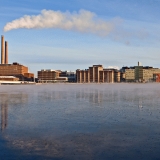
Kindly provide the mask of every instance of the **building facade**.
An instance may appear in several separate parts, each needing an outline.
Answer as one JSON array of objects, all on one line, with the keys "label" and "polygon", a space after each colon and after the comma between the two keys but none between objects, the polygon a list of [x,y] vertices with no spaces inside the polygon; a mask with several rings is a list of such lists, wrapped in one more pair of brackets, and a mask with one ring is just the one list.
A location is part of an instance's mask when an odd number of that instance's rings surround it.
[{"label": "building facade", "polygon": [[76,73],[72,71],[60,71],[59,76],[60,77],[67,77],[68,78],[68,82],[76,82]]},{"label": "building facade", "polygon": [[155,81],[155,76],[153,76],[157,74],[158,75],[160,74],[160,70],[159,68],[155,68],[148,66],[140,66],[139,64],[141,63],[139,63],[138,62],[138,66],[131,67],[129,68],[130,67],[125,67],[122,69],[125,74],[125,78],[126,82],[151,82]]},{"label": "building facade", "polygon": [[13,76],[0,76],[0,81],[19,81],[19,78],[17,78]]},{"label": "building facade", "polygon": [[114,81],[114,70],[108,69],[104,69],[102,65],[94,65],[91,67],[89,67],[89,69],[82,70],[78,69],[76,71],[77,83],[113,83]]},{"label": "building facade", "polygon": [[14,64],[0,64],[0,76],[14,76],[18,78],[20,79],[18,80],[24,80],[22,81],[29,80],[33,81],[34,79],[34,74],[32,73],[28,73],[28,67],[22,65],[17,63],[12,63]]},{"label": "building facade", "polygon": [[62,82],[67,82],[68,80],[68,78],[66,77],[61,77],[58,75],[62,72],[61,71],[53,70],[50,69],[46,70],[42,69],[41,71],[38,71],[38,82],[41,83],[47,83]]},{"label": "building facade", "polygon": [[113,83],[114,81],[114,72],[113,71],[108,69],[104,69],[104,70],[99,71],[99,76],[100,74],[99,78],[99,82],[106,83]]},{"label": "building facade", "polygon": [[135,81],[135,69],[126,69],[125,72],[125,79],[127,82],[131,82]]}]

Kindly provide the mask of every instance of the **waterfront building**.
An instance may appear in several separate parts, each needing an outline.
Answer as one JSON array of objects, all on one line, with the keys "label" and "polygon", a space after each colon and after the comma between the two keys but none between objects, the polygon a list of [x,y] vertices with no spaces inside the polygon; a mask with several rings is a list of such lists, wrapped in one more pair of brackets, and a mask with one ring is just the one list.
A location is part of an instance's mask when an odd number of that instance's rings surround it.
[{"label": "waterfront building", "polygon": [[29,73],[28,71],[28,67],[22,65],[17,63],[12,63],[14,64],[0,64],[0,76],[13,76],[19,78],[19,80],[24,81],[34,81],[34,75],[33,73]]},{"label": "waterfront building", "polygon": [[120,80],[121,82],[125,82],[125,80],[126,74],[122,72],[120,72]]},{"label": "waterfront building", "polygon": [[160,69],[159,68],[155,68],[148,66],[141,66],[139,62],[138,61],[138,66],[130,67],[124,67],[120,70],[124,72],[122,73],[125,73],[125,78],[126,82],[147,82],[158,81],[158,78],[156,81],[155,76],[159,76],[160,72]]},{"label": "waterfront building", "polygon": [[59,76],[61,72],[62,71],[48,69],[46,70],[42,69],[41,71],[38,71],[38,82],[41,83],[47,83],[62,82],[67,82],[68,80],[68,78],[66,77],[61,77]]},{"label": "waterfront building", "polygon": [[76,74],[77,82],[80,83],[89,83],[90,81],[90,74],[89,69],[83,70],[78,69],[76,70]]},{"label": "waterfront building", "polygon": [[29,73],[28,71],[28,67],[27,67],[16,62],[15,62],[12,64],[8,64],[8,43],[6,40],[4,43],[4,36],[1,36],[1,57],[0,72],[0,76],[13,76],[15,77],[20,79],[18,80],[29,81],[34,81],[34,75],[33,73]]},{"label": "waterfront building", "polygon": [[121,72],[117,70],[114,70],[114,82],[120,82],[121,80]]},{"label": "waterfront building", "polygon": [[0,76],[0,81],[19,81],[19,78],[12,76]]},{"label": "waterfront building", "polygon": [[90,80],[88,81],[95,83],[93,82],[99,83],[100,81],[99,75],[99,71],[102,71],[103,70],[103,66],[101,65],[94,65],[91,67],[89,67]]},{"label": "waterfront building", "polygon": [[128,82],[134,82],[135,80],[135,69],[126,69],[125,72],[125,80]]},{"label": "waterfront building", "polygon": [[[76,71],[77,83],[106,83],[104,82],[109,83],[113,83],[114,81],[114,72],[116,72],[112,69],[106,69],[102,67],[104,66],[100,65],[94,65],[91,67],[89,67],[89,69],[82,70],[78,69]],[[118,78],[119,73],[117,76]]]},{"label": "waterfront building", "polygon": [[28,67],[22,65],[17,63],[12,63],[14,64],[0,64],[0,76],[14,76],[18,78],[20,79],[18,80],[29,80],[33,81],[34,79],[34,74],[32,73],[28,73]]},{"label": "waterfront building", "polygon": [[104,69],[100,71],[99,70],[100,78],[99,82],[106,83],[113,83],[114,81],[114,71],[113,71],[109,69]]}]

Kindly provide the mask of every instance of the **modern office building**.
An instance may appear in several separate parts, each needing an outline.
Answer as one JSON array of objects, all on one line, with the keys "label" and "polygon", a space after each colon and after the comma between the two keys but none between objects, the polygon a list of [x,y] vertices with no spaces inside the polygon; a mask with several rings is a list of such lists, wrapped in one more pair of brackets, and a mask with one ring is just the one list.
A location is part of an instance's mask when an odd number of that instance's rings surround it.
[{"label": "modern office building", "polygon": [[13,76],[19,78],[19,80],[28,81],[33,81],[34,79],[34,75],[33,73],[29,73],[28,71],[28,67],[27,67],[16,62],[15,62],[12,64],[8,64],[8,43],[6,40],[4,43],[4,36],[1,36],[1,57],[0,72],[0,76]]},{"label": "modern office building", "polygon": [[91,67],[89,67],[89,69],[82,70],[78,69],[76,71],[77,83],[113,83],[114,81],[114,70],[110,69],[106,69],[101,65],[94,65]]}]

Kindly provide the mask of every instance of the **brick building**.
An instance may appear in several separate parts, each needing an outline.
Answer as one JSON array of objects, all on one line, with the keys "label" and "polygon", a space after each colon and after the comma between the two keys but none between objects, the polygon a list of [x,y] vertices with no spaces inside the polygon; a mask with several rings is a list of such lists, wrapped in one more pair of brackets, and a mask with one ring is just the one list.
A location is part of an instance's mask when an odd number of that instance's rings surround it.
[{"label": "brick building", "polygon": [[8,42],[4,41],[4,36],[1,36],[1,57],[0,72],[0,76],[13,76],[19,78],[19,80],[26,81],[34,81],[34,75],[33,73],[29,73],[28,71],[28,67],[25,66],[15,62],[12,64],[8,64]]},{"label": "brick building", "polygon": [[111,69],[106,69],[102,67],[104,66],[100,65],[94,65],[91,67],[89,67],[89,69],[82,70],[78,69],[76,71],[77,83],[110,83],[117,82],[119,77],[118,78],[119,73],[116,77],[117,78],[116,80],[114,76],[115,74],[115,70]]},{"label": "brick building", "polygon": [[32,73],[28,73],[28,67],[22,65],[17,63],[12,63],[14,64],[0,64],[0,76],[14,76],[18,78],[20,79],[18,80],[25,80],[23,81],[27,80],[32,81],[34,80],[34,74]]},{"label": "brick building", "polygon": [[41,71],[38,71],[38,82],[41,83],[47,83],[60,82],[64,82],[68,81],[68,78],[66,77],[61,77],[58,75],[62,72],[60,71],[48,69],[46,70],[42,69]]}]

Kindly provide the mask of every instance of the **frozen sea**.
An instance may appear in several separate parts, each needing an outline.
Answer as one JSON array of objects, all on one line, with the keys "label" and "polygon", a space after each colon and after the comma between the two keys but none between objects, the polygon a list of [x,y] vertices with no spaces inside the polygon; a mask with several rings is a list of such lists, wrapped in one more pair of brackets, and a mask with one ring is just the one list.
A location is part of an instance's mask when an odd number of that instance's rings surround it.
[{"label": "frozen sea", "polygon": [[160,85],[157,83],[137,84],[128,83],[124,84],[55,84],[33,85],[0,85],[0,118],[1,122],[0,141],[0,159],[3,160],[22,160],[62,160],[135,160],[160,160]]}]

